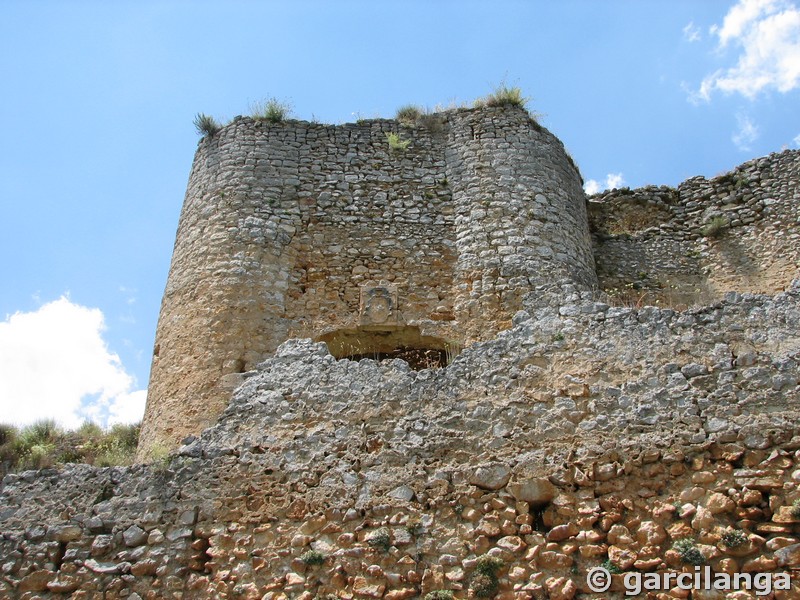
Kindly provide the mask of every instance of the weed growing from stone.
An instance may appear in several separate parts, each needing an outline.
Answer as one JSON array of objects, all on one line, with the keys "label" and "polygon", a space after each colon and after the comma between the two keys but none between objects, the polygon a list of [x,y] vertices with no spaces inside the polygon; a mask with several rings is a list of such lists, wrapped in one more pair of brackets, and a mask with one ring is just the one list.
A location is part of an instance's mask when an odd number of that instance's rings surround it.
[{"label": "weed growing from stone", "polygon": [[722,216],[716,216],[711,218],[701,230],[701,234],[706,237],[713,238],[719,237],[724,230],[728,227],[729,223],[726,217]]},{"label": "weed growing from stone", "polygon": [[390,150],[398,152],[406,151],[412,140],[402,140],[398,134],[391,132],[386,134],[387,141],[389,145]]},{"label": "weed growing from stone", "polygon": [[480,574],[476,574],[473,578],[470,587],[475,596],[479,598],[488,598],[493,596],[497,593],[499,585],[496,577]]},{"label": "weed growing from stone", "polygon": [[792,508],[790,512],[791,516],[796,519],[800,519],[800,499],[796,499],[792,504]]},{"label": "weed growing from stone", "polygon": [[384,552],[388,551],[391,545],[390,532],[385,528],[380,528],[372,533],[366,540],[369,545]]},{"label": "weed growing from stone", "polygon": [[477,559],[475,569],[479,574],[495,575],[503,565],[502,559],[489,555],[483,555]]},{"label": "weed growing from stone", "polygon": [[207,137],[211,137],[217,133],[221,129],[221,125],[211,116],[201,113],[197,113],[193,121],[193,123],[199,135]]},{"label": "weed growing from stone", "polygon": [[705,558],[697,546],[694,540],[688,538],[684,538],[676,541],[673,547],[679,554],[682,561],[687,564],[696,565],[701,565],[705,563]]},{"label": "weed growing from stone", "polygon": [[433,591],[425,595],[423,600],[453,600],[454,596],[453,592],[444,590],[439,590]]},{"label": "weed growing from stone", "polygon": [[495,90],[483,99],[476,101],[476,106],[518,106],[524,108],[529,99],[522,96],[521,88],[517,87],[508,87],[505,83],[501,83]]},{"label": "weed growing from stone", "polygon": [[736,548],[742,546],[748,542],[748,538],[744,531],[738,530],[729,530],[722,533],[721,540],[724,545],[729,548]]},{"label": "weed growing from stone", "polygon": [[170,456],[169,449],[164,444],[156,443],[150,449],[149,459],[155,472],[163,474],[169,469],[170,461]]},{"label": "weed growing from stone", "polygon": [[286,102],[282,102],[273,97],[264,101],[254,103],[251,107],[251,114],[252,118],[258,121],[265,121],[273,123],[277,123],[283,121],[291,115],[292,107],[290,103]]},{"label": "weed growing from stone", "polygon": [[503,565],[503,561],[500,558],[489,555],[483,555],[476,560],[475,573],[472,579],[470,587],[476,597],[492,597],[498,590],[498,578],[497,573]]},{"label": "weed growing from stone", "polygon": [[424,114],[424,110],[415,105],[409,104],[399,108],[396,113],[396,120],[403,124],[412,125],[416,124],[419,118]]},{"label": "weed growing from stone", "polygon": [[324,564],[326,557],[323,553],[315,550],[309,550],[300,556],[300,558],[305,564],[311,566]]}]

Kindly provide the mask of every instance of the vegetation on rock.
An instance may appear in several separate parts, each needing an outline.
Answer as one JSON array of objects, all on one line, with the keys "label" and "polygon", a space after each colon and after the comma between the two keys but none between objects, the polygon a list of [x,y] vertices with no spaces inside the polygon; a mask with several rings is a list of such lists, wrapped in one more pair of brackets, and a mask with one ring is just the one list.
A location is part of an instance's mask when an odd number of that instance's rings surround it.
[{"label": "vegetation on rock", "polygon": [[273,97],[266,100],[254,103],[251,107],[251,114],[252,118],[258,121],[265,121],[273,123],[277,123],[282,121],[291,116],[292,111],[292,107],[290,103],[280,101]]},{"label": "vegetation on rock", "polygon": [[0,424],[0,474],[30,469],[38,469],[56,466],[67,463],[85,463],[101,466],[130,465],[133,461],[138,440],[140,424],[128,425],[117,424],[106,430],[88,421],[75,430],[64,430],[52,420],[41,420],[20,429],[9,424]]},{"label": "vegetation on rock", "polygon": [[198,133],[203,136],[211,137],[217,133],[221,129],[221,125],[211,116],[199,112],[194,118],[193,123]]}]

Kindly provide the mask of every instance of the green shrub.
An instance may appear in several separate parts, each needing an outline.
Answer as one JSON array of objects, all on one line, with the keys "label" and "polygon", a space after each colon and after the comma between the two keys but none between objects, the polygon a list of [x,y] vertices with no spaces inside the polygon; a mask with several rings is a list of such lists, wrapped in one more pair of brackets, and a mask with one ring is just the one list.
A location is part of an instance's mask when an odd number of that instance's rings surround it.
[{"label": "green shrub", "polygon": [[679,554],[682,561],[685,563],[693,565],[701,565],[705,563],[705,558],[698,548],[694,540],[688,538],[684,538],[676,541],[673,547]]},{"label": "green shrub", "polygon": [[425,111],[416,105],[408,104],[399,108],[396,113],[396,120],[404,124],[413,125],[422,117]]},{"label": "green shrub", "polygon": [[318,551],[314,550],[309,550],[300,556],[300,558],[305,564],[310,566],[315,565],[320,565],[325,562],[326,556],[322,553]]},{"label": "green shrub", "polygon": [[169,469],[171,458],[170,452],[168,447],[162,443],[154,443],[149,449],[148,460],[157,473],[164,473]]},{"label": "green shrub", "polygon": [[19,437],[20,441],[25,444],[52,443],[61,432],[59,427],[53,419],[43,419],[25,427],[22,431]]},{"label": "green shrub", "polygon": [[366,540],[371,547],[382,550],[383,552],[387,552],[391,545],[390,532],[385,528],[380,528],[372,533]]},{"label": "green shrub", "polygon": [[14,463],[13,467],[20,470],[45,468],[53,466],[57,463],[56,454],[56,443],[62,433],[53,419],[44,419],[36,422],[23,428],[13,441],[12,450],[14,457]]},{"label": "green shrub", "polygon": [[64,431],[52,420],[44,420],[32,424],[19,430],[9,425],[0,425],[0,461],[3,471],[7,470],[11,471],[49,467],[67,463],[86,463],[101,466],[112,466],[133,464],[139,433],[140,424],[130,425],[116,424],[107,431],[90,422],[85,423],[75,430]]},{"label": "green shrub", "polygon": [[12,468],[16,463],[17,454],[15,448],[15,443],[19,433],[16,427],[4,424],[0,424],[0,478],[5,475],[8,470]]},{"label": "green shrub", "polygon": [[258,121],[266,121],[276,123],[283,121],[291,115],[292,111],[292,107],[290,103],[286,102],[282,102],[273,97],[266,100],[254,103],[251,107],[251,114],[252,118]]},{"label": "green shrub", "polygon": [[410,144],[411,140],[402,140],[397,133],[390,132],[386,134],[387,141],[391,151],[405,151]]},{"label": "green shrub", "polygon": [[793,518],[800,519],[800,499],[796,499],[792,504],[792,508],[790,512],[790,513]]},{"label": "green shrub", "polygon": [[21,458],[21,466],[23,470],[28,469],[40,469],[52,467],[56,464],[55,455],[55,444],[42,443],[29,446]]},{"label": "green shrub", "polygon": [[725,216],[713,216],[701,230],[701,234],[706,237],[712,238],[717,237],[729,226],[729,222]]},{"label": "green shrub", "polygon": [[497,573],[503,565],[503,561],[500,558],[489,555],[482,555],[477,559],[475,567],[475,572],[471,581],[470,588],[474,593],[476,597],[492,597],[498,591],[498,577]]},{"label": "green shrub", "polygon": [[103,436],[103,431],[101,427],[95,423],[87,420],[74,432],[83,439],[88,440],[93,439],[97,439]]},{"label": "green shrub", "polygon": [[475,104],[482,106],[514,106],[525,107],[529,99],[522,96],[521,88],[517,87],[509,87],[503,82],[491,93],[487,97]]},{"label": "green shrub", "polygon": [[453,592],[445,590],[439,590],[433,591],[425,595],[423,600],[453,600],[454,596]]},{"label": "green shrub", "polygon": [[18,436],[18,432],[17,428],[11,425],[4,424],[0,424],[0,447],[10,446]]},{"label": "green shrub", "polygon": [[476,574],[472,579],[470,587],[476,597],[481,598],[489,598],[493,596],[497,593],[499,586],[498,580],[496,576],[492,576],[481,574]]},{"label": "green shrub", "polygon": [[721,540],[724,545],[729,548],[736,548],[742,546],[748,542],[748,538],[745,532],[738,530],[729,530],[722,533]]},{"label": "green shrub", "polygon": [[483,555],[477,559],[475,569],[477,573],[495,576],[503,565],[502,559],[489,555]]},{"label": "green shrub", "polygon": [[193,121],[193,123],[198,133],[202,136],[211,137],[217,133],[221,129],[221,125],[212,117],[203,113],[197,113]]},{"label": "green shrub", "polygon": [[601,566],[603,568],[607,571],[612,574],[621,574],[622,570],[614,563],[609,559],[608,559],[602,563]]}]

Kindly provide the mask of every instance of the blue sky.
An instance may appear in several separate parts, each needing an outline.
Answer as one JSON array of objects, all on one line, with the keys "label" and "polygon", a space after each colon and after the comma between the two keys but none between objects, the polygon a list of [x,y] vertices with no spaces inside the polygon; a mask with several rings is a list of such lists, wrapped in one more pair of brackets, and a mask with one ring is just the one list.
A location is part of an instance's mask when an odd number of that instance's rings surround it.
[{"label": "blue sky", "polygon": [[23,423],[47,416],[73,426],[89,416],[102,424],[137,419],[142,409],[157,318],[188,173],[198,138],[191,121],[198,111],[226,120],[248,112],[249,105],[270,96],[293,103],[295,117],[337,123],[376,116],[390,117],[404,103],[434,106],[473,101],[502,82],[521,87],[543,124],[561,138],[579,166],[591,191],[611,186],[674,185],[693,175],[712,177],[754,157],[800,145],[800,5],[795,0],[605,1],[251,2],[59,2],[5,0],[0,7],[0,112],[4,119],[0,144],[0,421]]}]

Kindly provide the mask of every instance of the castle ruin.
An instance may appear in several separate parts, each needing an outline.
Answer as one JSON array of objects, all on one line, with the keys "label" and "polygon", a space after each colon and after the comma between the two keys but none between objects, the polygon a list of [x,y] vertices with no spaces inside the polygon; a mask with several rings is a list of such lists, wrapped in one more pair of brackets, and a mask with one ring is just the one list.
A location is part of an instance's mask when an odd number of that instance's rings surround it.
[{"label": "castle ruin", "polygon": [[[158,442],[173,448],[187,434],[196,434],[215,421],[244,373],[266,358],[286,339],[308,337],[326,342],[334,357],[371,356],[418,349],[423,359],[433,351],[445,361],[463,347],[507,328],[524,295],[540,285],[566,279],[587,290],[597,285],[581,175],[559,141],[519,107],[453,111],[431,116],[423,126],[403,126],[389,119],[334,126],[295,121],[273,124],[240,117],[216,135],[200,141],[190,176],[159,321],[141,444],[144,450]],[[386,135],[396,134],[409,146],[392,149]]]},{"label": "castle ruin", "polygon": [[[335,358],[404,356],[421,367],[443,365],[463,348],[508,328],[525,295],[540,287],[568,281],[581,290],[603,290],[639,304],[661,302],[674,306],[708,302],[730,290],[773,293],[785,289],[798,272],[797,202],[798,153],[753,161],[714,181],[696,177],[677,188],[616,189],[587,202],[577,168],[560,141],[518,106],[454,110],[432,115],[413,125],[381,119],[337,126],[295,121],[270,123],[240,116],[216,135],[200,140],[190,175],[159,320],[140,447],[143,458],[154,444],[172,448],[183,438],[214,423],[243,377],[287,339],[306,337],[325,342]],[[718,232],[730,229],[738,232],[716,242]],[[398,135],[394,149],[387,136]]]},{"label": "castle ruin", "polygon": [[[140,454],[148,463],[108,468],[79,464],[8,474],[0,482],[0,599],[147,600],[173,599],[334,600],[561,600],[626,598],[623,576],[690,573],[701,566],[714,574],[759,574],[788,582],[789,589],[653,592],[653,597],[800,599],[800,151],[787,151],[751,160],[715,178],[694,177],[678,186],[612,190],[586,199],[578,172],[559,142],[517,107],[449,111],[409,126],[385,119],[335,127],[300,122],[264,123],[241,117],[199,143],[182,213],[158,330]],[[609,591],[593,589],[591,573],[608,569]]]}]

